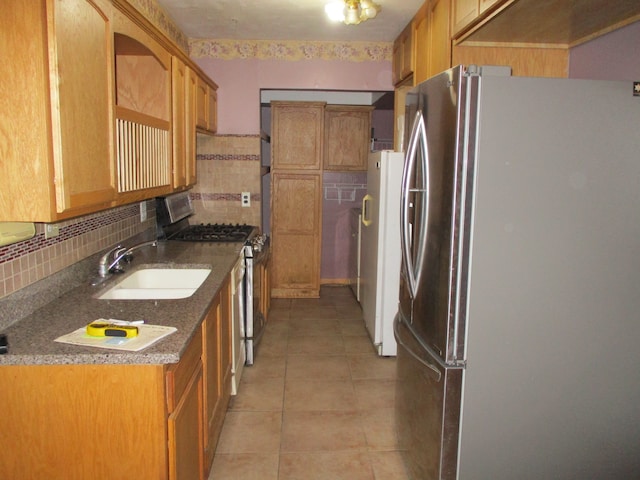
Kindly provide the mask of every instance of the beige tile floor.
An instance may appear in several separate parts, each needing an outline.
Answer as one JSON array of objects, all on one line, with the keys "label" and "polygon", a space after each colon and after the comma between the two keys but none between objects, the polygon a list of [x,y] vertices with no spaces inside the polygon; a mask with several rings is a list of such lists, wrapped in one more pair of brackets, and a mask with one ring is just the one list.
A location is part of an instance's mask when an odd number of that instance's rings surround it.
[{"label": "beige tile floor", "polygon": [[397,449],[393,425],[395,358],[379,358],[374,351],[364,326],[360,307],[348,287],[322,287],[320,299],[273,300],[266,333],[259,348],[254,366],[245,368],[238,395],[233,398],[226,416],[209,480],[407,480]]}]

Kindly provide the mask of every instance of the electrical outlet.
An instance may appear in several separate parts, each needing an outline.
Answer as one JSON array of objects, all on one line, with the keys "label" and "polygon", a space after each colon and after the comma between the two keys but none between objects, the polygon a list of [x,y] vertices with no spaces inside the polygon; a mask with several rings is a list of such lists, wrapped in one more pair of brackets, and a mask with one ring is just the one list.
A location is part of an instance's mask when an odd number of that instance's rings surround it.
[{"label": "electrical outlet", "polygon": [[147,220],[147,206],[146,201],[142,201],[140,204],[140,221],[143,222]]},{"label": "electrical outlet", "polygon": [[55,224],[45,224],[45,239],[51,238],[59,235],[59,226]]},{"label": "electrical outlet", "polygon": [[251,203],[250,194],[250,192],[242,192],[241,197],[241,201],[242,207],[249,207]]}]

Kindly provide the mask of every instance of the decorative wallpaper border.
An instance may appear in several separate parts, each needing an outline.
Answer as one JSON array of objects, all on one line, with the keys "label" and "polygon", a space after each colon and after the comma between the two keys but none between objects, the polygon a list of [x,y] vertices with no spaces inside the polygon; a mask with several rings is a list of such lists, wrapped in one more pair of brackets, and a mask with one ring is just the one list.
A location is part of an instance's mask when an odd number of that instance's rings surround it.
[{"label": "decorative wallpaper border", "polygon": [[237,161],[261,161],[260,155],[240,154],[216,154],[197,154],[196,159],[199,160],[207,160],[230,161],[230,160]]},{"label": "decorative wallpaper border", "polygon": [[244,40],[189,39],[189,53],[192,58],[212,58],[224,60],[243,59],[279,60],[290,61],[313,60],[338,60],[355,62],[376,61],[391,61],[393,44],[384,42],[331,42],[307,41]]},{"label": "decorative wallpaper border", "polygon": [[187,38],[181,30],[161,7],[157,3],[155,0],[128,0],[130,4],[136,8],[141,13],[154,25],[167,35],[171,39],[186,53],[188,53],[189,47]]},{"label": "decorative wallpaper border", "polygon": [[224,60],[245,59],[278,60],[290,61],[313,60],[338,60],[355,62],[376,61],[391,61],[393,44],[389,42],[343,42],[252,40],[202,39],[188,39],[169,16],[158,4],[155,0],[128,0],[132,5],[187,53],[193,58],[212,58]]}]

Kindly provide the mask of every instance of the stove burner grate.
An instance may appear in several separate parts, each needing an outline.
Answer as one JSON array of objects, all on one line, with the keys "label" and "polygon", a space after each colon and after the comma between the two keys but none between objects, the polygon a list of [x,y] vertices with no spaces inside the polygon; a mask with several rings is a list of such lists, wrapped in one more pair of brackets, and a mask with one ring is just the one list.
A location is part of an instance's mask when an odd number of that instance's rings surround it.
[{"label": "stove burner grate", "polygon": [[202,224],[190,226],[185,229],[178,232],[171,236],[171,240],[210,242],[242,242],[247,240],[254,227],[246,224]]}]

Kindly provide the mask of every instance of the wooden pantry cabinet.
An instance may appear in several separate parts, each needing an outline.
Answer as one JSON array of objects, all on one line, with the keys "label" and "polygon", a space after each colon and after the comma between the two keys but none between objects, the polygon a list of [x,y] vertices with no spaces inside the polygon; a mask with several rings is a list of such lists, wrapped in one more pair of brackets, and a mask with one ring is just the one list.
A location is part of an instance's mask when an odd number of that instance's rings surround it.
[{"label": "wooden pantry cabinet", "polygon": [[319,298],[320,282],[321,229],[322,211],[322,172],[325,102],[272,102],[271,166],[271,203],[272,253],[271,296],[278,298]]},{"label": "wooden pantry cabinet", "polygon": [[27,221],[50,222],[110,207],[116,196],[116,175],[114,159],[113,72],[113,7],[107,0],[16,0],[5,5],[0,16],[0,49],[3,53],[3,61],[0,66],[0,100],[3,112],[0,119],[0,221]]},{"label": "wooden pantry cabinet", "polygon": [[320,285],[321,223],[322,199],[322,172],[284,172],[272,171],[272,250],[273,258],[271,295],[275,298],[319,298]]},{"label": "wooden pantry cabinet", "polygon": [[374,108],[370,106],[326,105],[324,115],[325,120],[324,133],[324,171],[366,171],[368,155],[370,150],[371,124],[371,115]]}]

